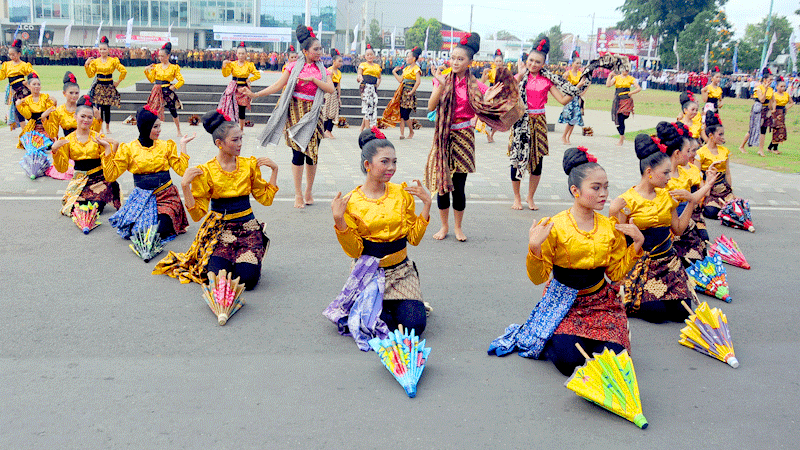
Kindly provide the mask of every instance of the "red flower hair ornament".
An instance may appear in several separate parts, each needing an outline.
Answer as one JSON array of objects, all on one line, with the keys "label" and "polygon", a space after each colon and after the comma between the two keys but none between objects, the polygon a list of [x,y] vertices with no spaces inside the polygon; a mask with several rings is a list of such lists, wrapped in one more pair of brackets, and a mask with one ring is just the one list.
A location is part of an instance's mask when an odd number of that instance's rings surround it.
[{"label": "red flower hair ornament", "polygon": [[660,139],[654,136],[651,136],[652,141],[656,144],[658,148],[661,153],[666,153],[667,149],[666,145],[662,144]]},{"label": "red flower hair ornament", "polygon": [[545,40],[547,39],[542,39],[537,46],[536,50],[538,51],[542,51],[543,48],[547,41]]},{"label": "red flower hair ornament", "polygon": [[467,33],[461,38],[460,43],[462,45],[467,45],[468,41],[471,36],[471,33]]},{"label": "red flower hair ornament", "polygon": [[593,155],[589,153],[587,148],[579,145],[578,150],[579,150],[585,153],[587,157],[587,161],[592,163],[596,163],[598,162],[597,158]]},{"label": "red flower hair ornament", "polygon": [[682,125],[682,124],[675,123],[671,124],[673,125],[677,132],[680,136],[683,136],[684,132],[684,128]]},{"label": "red flower hair ornament", "polygon": [[372,127],[370,130],[375,136],[378,139],[386,139],[386,136],[376,127]]},{"label": "red flower hair ornament", "polygon": [[309,33],[310,37],[315,38],[316,38],[315,34],[312,27],[310,26],[308,26],[307,29]]}]

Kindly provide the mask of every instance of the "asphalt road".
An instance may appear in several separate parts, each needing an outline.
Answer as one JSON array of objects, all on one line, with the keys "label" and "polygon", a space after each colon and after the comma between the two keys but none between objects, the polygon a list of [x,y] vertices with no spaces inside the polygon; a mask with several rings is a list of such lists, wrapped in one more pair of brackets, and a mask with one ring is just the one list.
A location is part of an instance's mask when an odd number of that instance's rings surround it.
[{"label": "asphalt road", "polygon": [[[425,335],[432,352],[415,399],[409,399],[373,353],[360,353],[351,338],[341,337],[320,313],[340,291],[350,264],[336,242],[326,202],[297,212],[287,199],[254,208],[273,240],[258,288],[245,294],[247,305],[223,327],[218,327],[196,284],[183,285],[168,277],[148,274],[153,265],[140,261],[106,223],[85,237],[68,219],[58,215],[58,198],[0,198],[2,273],[0,375],[0,449],[105,448],[331,448],[670,448],[694,446],[737,448],[795,448],[797,436],[796,324],[800,318],[795,304],[798,230],[796,209],[755,209],[756,235],[711,224],[712,237],[722,232],[737,240],[754,268],[749,271],[727,266],[734,303],[704,298],[727,313],[740,368],[736,369],[678,345],[680,324],[654,325],[632,319],[633,357],[649,428],[644,430],[578,397],[562,385],[567,380],[548,362],[486,356],[487,345],[511,322],[524,321],[542,293],[525,275],[526,232],[535,218],[556,213],[567,205],[545,205],[540,212],[510,212],[505,201],[468,204],[469,242],[432,241],[436,218],[421,245],[409,252],[420,268],[423,293],[434,307]],[[197,229],[195,224],[167,248],[185,251]]]}]

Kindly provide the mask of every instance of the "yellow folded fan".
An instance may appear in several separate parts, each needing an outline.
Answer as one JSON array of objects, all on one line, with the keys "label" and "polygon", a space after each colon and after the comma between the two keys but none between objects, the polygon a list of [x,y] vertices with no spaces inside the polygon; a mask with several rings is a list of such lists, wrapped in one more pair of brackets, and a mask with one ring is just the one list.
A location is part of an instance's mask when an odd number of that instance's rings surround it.
[{"label": "yellow folded fan", "polygon": [[735,355],[726,315],[717,308],[712,308],[705,302],[699,305],[694,312],[684,302],[682,302],[685,308],[693,314],[684,322],[688,325],[681,330],[680,344],[724,362],[735,368],[739,368],[739,362]]},{"label": "yellow folded fan", "polygon": [[637,381],[633,364],[626,350],[617,355],[613,351],[606,349],[600,354],[594,354],[591,359],[577,343],[576,346],[587,360],[585,365],[577,368],[571,377],[565,382],[565,386],[580,396],[634,423],[642,429],[647,429],[648,423],[643,414]]}]

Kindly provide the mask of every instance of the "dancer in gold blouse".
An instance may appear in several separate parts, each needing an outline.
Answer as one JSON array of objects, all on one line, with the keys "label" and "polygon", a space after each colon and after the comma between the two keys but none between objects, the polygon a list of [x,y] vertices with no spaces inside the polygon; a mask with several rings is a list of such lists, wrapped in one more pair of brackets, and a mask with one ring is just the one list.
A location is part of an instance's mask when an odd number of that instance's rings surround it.
[{"label": "dancer in gold blouse", "polygon": [[251,83],[261,78],[261,74],[255,67],[254,63],[247,61],[247,50],[244,42],[239,44],[236,52],[237,60],[235,61],[223,60],[222,73],[223,77],[234,76],[222,95],[219,102],[217,109],[231,121],[238,122],[241,130],[244,128],[246,119],[246,110],[250,108],[251,102],[250,97],[245,94]]},{"label": "dancer in gold blouse", "polygon": [[[344,252],[351,258],[356,258],[351,274],[341,293],[323,312],[338,328],[341,335],[351,334],[362,351],[369,351],[367,341],[374,336],[383,337],[401,325],[421,335],[426,326],[426,312],[416,266],[407,256],[407,244],[418,245],[423,237],[430,219],[431,196],[418,179],[415,186],[398,185],[390,182],[397,168],[397,159],[394,147],[376,127],[362,132],[358,140],[361,148],[361,170],[366,176],[365,183],[344,196],[338,192],[331,205],[335,225],[334,230]],[[419,215],[415,212],[415,196],[423,202],[423,208]]]},{"label": "dancer in gold blouse", "polygon": [[[109,56],[108,37],[104,36],[100,39],[98,50],[100,58],[88,58],[84,66],[86,74],[89,78],[97,77],[91,89],[89,95],[93,103],[99,107],[101,115],[101,120],[105,122],[106,134],[110,133],[111,106],[120,107],[120,95],[117,88],[127,75],[127,70],[120,62],[118,58]],[[114,71],[119,71],[119,77],[117,81],[112,80]]]},{"label": "dancer in gold blouse", "polygon": [[[180,123],[178,116],[177,109],[182,109],[182,105],[175,92],[178,89],[184,85],[184,79],[178,65],[170,63],[170,56],[172,47],[169,41],[158,52],[159,63],[150,65],[145,69],[144,73],[148,80],[154,84],[153,88],[147,102],[147,105],[151,111],[158,113],[160,119],[163,121],[163,111],[165,108],[169,110],[177,129],[178,135],[181,136]],[[174,85],[171,81],[175,81]]]},{"label": "dancer in gold blouse", "polygon": [[[493,341],[488,354],[503,356],[516,350],[524,357],[550,359],[562,374],[569,375],[585,361],[575,346],[579,343],[586,351],[600,353],[605,348],[618,352],[630,348],[629,335],[624,307],[611,283],[622,279],[640,255],[644,237],[636,226],[628,223],[619,225],[616,219],[600,215],[608,196],[608,179],[605,171],[584,147],[567,149],[562,162],[575,205],[551,218],[543,218],[530,228],[526,265],[529,278],[535,284],[548,283],[544,297],[537,305],[524,325],[513,324],[506,329],[506,334]],[[626,243],[626,235],[633,240],[633,246]]]},{"label": "dancer in gold blouse", "polygon": [[[35,130],[43,133],[47,132],[45,125],[47,122],[50,114],[56,109],[57,103],[55,100],[51,99],[49,95],[41,92],[41,81],[35,72],[31,72],[28,76],[28,85],[31,90],[31,94],[23,99],[17,100],[15,105],[18,112],[27,122],[20,132],[20,138],[27,132]],[[17,148],[24,149],[21,139],[18,143]]]},{"label": "dancer in gold blouse", "polygon": [[[241,157],[242,132],[234,122],[227,121],[221,113],[214,111],[203,115],[203,127],[210,133],[219,152],[216,157],[197,167],[186,169],[181,186],[189,213],[195,222],[205,218],[188,252],[179,254],[171,252],[155,266],[152,274],[165,274],[178,279],[183,283],[195,282],[204,283],[209,272],[217,273],[223,269],[240,278],[247,290],[254,289],[260,278],[262,260],[269,246],[269,240],[264,231],[264,224],[256,219],[250,204],[250,195],[263,205],[270,206],[278,189],[276,184],[278,165],[269,158]],[[263,180],[260,169],[263,165],[273,170],[269,182]]]},{"label": "dancer in gold blouse", "polygon": [[139,137],[132,142],[121,144],[115,153],[108,148],[102,158],[104,177],[109,181],[114,181],[127,171],[132,172],[135,187],[120,210],[109,218],[109,223],[123,239],[129,239],[133,233],[158,224],[157,230],[163,240],[168,240],[178,234],[183,234],[188,226],[186,214],[177,189],[172,183],[169,169],[172,168],[179,176],[183,176],[188,166],[189,157],[186,151],[187,144],[193,140],[195,136],[183,136],[180,141],[180,152],[176,148],[175,141],[158,139],[161,128],[161,122],[155,114],[144,107],[139,109],[136,116]]},{"label": "dancer in gold blouse", "polygon": [[8,55],[10,60],[2,63],[0,67],[0,80],[8,78],[9,88],[7,96],[7,101],[12,107],[13,115],[9,115],[9,124],[12,130],[18,126],[22,126],[26,119],[17,111],[15,105],[16,101],[25,98],[31,93],[25,77],[34,71],[31,64],[20,60],[22,52],[22,41],[16,38],[8,50]]}]

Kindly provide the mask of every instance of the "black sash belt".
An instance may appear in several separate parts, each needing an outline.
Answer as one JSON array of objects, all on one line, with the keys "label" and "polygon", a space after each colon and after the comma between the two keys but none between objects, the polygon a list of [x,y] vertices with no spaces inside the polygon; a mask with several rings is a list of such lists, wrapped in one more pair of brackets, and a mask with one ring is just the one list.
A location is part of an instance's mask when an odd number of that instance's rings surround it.
[{"label": "black sash belt", "polygon": [[407,240],[405,237],[391,242],[376,242],[363,239],[363,248],[362,255],[372,256],[377,258],[381,258],[405,249],[407,245]]},{"label": "black sash belt", "polygon": [[81,171],[89,171],[96,168],[101,166],[101,161],[98,157],[98,159],[92,159],[74,160],[74,169]]},{"label": "black sash belt", "polygon": [[671,229],[667,226],[661,226],[659,227],[654,227],[642,230],[645,240],[642,246],[643,250],[657,255],[668,251],[672,246],[672,241],[670,238]]},{"label": "black sash belt", "polygon": [[134,174],[133,177],[135,186],[140,189],[153,191],[171,181],[171,179],[169,171],[161,171],[157,172],[144,174]]},{"label": "black sash belt", "polygon": [[606,269],[605,267],[599,267],[591,269],[572,269],[554,265],[553,268],[553,275],[554,279],[567,286],[574,289],[581,290],[595,286],[604,280],[604,276]]},{"label": "black sash belt", "polygon": [[[249,195],[235,197],[211,199],[210,206],[211,210],[226,215],[231,215],[249,210],[250,208],[250,200]],[[253,219],[255,215],[251,212],[243,217],[232,219],[235,221],[247,221]]]},{"label": "black sash belt", "polygon": [[377,84],[378,78],[374,76],[370,75],[362,75],[363,83],[366,84],[370,84],[374,85]]}]

